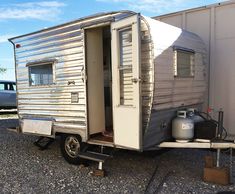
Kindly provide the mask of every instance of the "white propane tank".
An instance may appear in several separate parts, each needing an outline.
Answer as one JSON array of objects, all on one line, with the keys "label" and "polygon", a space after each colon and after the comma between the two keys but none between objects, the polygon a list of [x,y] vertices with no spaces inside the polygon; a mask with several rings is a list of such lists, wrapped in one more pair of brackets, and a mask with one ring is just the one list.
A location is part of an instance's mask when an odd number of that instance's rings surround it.
[{"label": "white propane tank", "polygon": [[178,142],[187,142],[191,140],[193,138],[194,134],[194,121],[188,118],[187,117],[187,111],[177,111],[177,116],[172,122],[172,135],[176,140]]},{"label": "white propane tank", "polygon": [[187,111],[187,118],[191,119],[192,121],[193,119],[194,124],[200,122],[204,121],[204,119],[200,116],[195,114],[196,109],[192,108],[188,108]]}]

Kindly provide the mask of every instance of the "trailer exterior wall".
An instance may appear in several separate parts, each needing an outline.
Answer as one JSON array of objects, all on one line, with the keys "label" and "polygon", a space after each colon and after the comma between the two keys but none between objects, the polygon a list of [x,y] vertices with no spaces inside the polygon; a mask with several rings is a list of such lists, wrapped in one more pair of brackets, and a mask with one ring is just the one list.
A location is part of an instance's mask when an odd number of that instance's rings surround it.
[{"label": "trailer exterior wall", "polygon": [[[89,26],[89,24],[102,26],[103,22],[118,20],[133,14],[133,12],[122,12],[113,14],[112,13],[90,18],[85,18],[69,23],[10,39],[14,43],[15,49],[16,77],[18,89],[18,114],[21,122],[26,118],[53,119],[53,127],[52,136],[55,132],[81,134],[83,141],[88,141],[87,133],[86,86],[84,82],[85,78],[84,71],[85,73],[84,34],[83,27]],[[146,128],[149,121],[151,111],[153,91],[153,76],[152,45],[150,33],[146,23],[141,17],[141,72],[142,80],[141,87],[142,121],[143,132]],[[29,86],[29,78],[28,63],[44,61],[55,60],[54,65],[54,75],[55,83],[51,85],[37,86]],[[71,103],[72,93],[78,93],[79,103]],[[16,48],[16,45],[20,45],[20,48]]]},{"label": "trailer exterior wall", "polygon": [[[20,45],[20,48],[15,48],[17,91],[18,105],[18,114],[21,121],[26,118],[32,118],[53,119],[53,127],[52,136],[56,132],[80,134],[83,140],[87,140],[87,119],[86,100],[85,69],[84,36],[82,27],[86,25],[100,23],[103,21],[110,21],[111,18],[109,14],[108,14],[81,20],[76,21],[62,25],[12,39],[13,45]],[[30,62],[36,62],[52,60],[56,60],[54,64],[54,75],[55,79],[53,85],[33,86],[29,86],[29,71],[27,65]],[[71,100],[73,92],[78,94],[78,102],[73,104]]]},{"label": "trailer exterior wall", "polygon": [[[53,127],[52,136],[55,132],[80,134],[84,142],[88,140],[87,121],[87,113],[86,78],[85,74],[86,70],[84,34],[84,27],[95,27],[116,21],[124,17],[133,15],[133,12],[116,12],[118,13],[101,15],[91,18],[86,18],[19,37],[10,39],[15,45],[16,68],[16,75],[18,87],[18,108],[19,116],[21,121],[26,118],[47,119],[53,119]],[[141,17],[141,30],[140,34],[141,46],[141,74],[137,81],[139,81],[141,86],[140,91],[140,96],[142,107],[140,114],[142,113],[143,141],[143,148],[149,149],[167,138],[172,137],[169,133],[171,120],[175,115],[175,111],[187,107],[200,108],[204,100],[206,87],[205,74],[206,65],[204,44],[198,36],[175,27],[146,17]],[[185,78],[180,78],[174,77],[174,46],[179,46],[191,50],[195,53],[195,72],[193,77]],[[38,86],[30,86],[29,79],[29,65],[47,61],[53,61],[54,83],[50,85]],[[78,95],[78,102],[73,102],[73,92]],[[126,47],[129,51],[126,53],[131,53],[131,48]]]},{"label": "trailer exterior wall", "polygon": [[[146,19],[149,25],[151,35],[153,44],[154,78],[154,85],[153,100],[149,125],[148,129],[145,134],[144,149],[150,149],[162,141],[171,138],[171,121],[176,115],[177,110],[190,107],[201,110],[203,103],[206,101],[207,97],[206,93],[207,89],[207,54],[206,48],[204,43],[200,37],[193,33],[188,32],[179,28],[148,18]],[[176,47],[193,50],[194,54],[193,76],[189,76],[185,77],[175,76],[174,67],[176,60],[174,53],[174,48]]]},{"label": "trailer exterior wall", "polygon": [[[20,119],[31,118],[51,118],[57,122],[54,122],[54,127],[59,131],[64,129],[62,128],[78,128],[83,137],[86,135],[83,129],[86,127],[86,108],[85,104],[86,100],[85,95],[85,86],[82,80],[81,73],[84,65],[83,40],[82,32],[77,23],[71,25],[65,26],[58,29],[50,30],[33,35],[20,38],[15,40],[15,44],[20,44],[21,48],[16,48],[16,72],[18,95],[18,112]],[[44,60],[50,59],[56,60],[54,67],[55,84],[43,86],[29,86],[29,72],[26,63]],[[77,92],[79,96],[79,103],[71,103],[71,92]],[[68,81],[73,81],[76,83],[68,85]]]},{"label": "trailer exterior wall", "polygon": [[[210,54],[209,56],[210,64],[210,72],[209,95],[209,105],[216,110],[222,108],[225,113],[224,124],[227,129],[229,134],[235,135],[235,123],[233,117],[235,114],[235,92],[234,88],[235,78],[235,67],[234,63],[235,59],[235,25],[232,18],[235,18],[235,1],[228,1],[221,3],[198,8],[165,15],[155,17],[155,19],[165,22],[198,34],[204,41]],[[213,116],[217,119],[217,112]]]}]

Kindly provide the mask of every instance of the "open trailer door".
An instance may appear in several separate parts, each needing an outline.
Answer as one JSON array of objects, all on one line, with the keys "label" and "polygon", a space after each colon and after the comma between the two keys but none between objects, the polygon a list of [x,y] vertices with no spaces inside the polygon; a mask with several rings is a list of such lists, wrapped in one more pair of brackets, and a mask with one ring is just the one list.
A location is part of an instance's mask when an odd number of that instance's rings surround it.
[{"label": "open trailer door", "polygon": [[111,27],[112,33],[112,64],[113,86],[113,115],[114,143],[115,145],[138,150],[141,148],[141,139],[142,135],[141,126],[140,97],[140,33],[140,16],[137,14],[132,16],[113,23]]}]

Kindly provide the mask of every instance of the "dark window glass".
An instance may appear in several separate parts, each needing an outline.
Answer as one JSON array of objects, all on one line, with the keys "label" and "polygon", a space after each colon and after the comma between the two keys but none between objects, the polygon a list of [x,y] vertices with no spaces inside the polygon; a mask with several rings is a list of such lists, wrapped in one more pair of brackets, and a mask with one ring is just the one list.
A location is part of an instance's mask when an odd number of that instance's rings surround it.
[{"label": "dark window glass", "polygon": [[52,64],[45,64],[41,65],[29,66],[29,73],[30,79],[29,81],[31,86],[45,85],[49,85],[53,84],[53,73]]}]

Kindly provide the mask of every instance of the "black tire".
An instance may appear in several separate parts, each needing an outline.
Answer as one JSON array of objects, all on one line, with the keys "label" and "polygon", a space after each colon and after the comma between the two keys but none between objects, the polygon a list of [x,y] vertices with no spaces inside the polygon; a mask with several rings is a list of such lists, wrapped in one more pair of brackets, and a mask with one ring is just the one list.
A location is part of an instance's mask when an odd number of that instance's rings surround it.
[{"label": "black tire", "polygon": [[81,164],[85,161],[78,156],[82,147],[82,140],[80,136],[78,135],[68,134],[65,134],[61,135],[60,147],[62,155],[67,162],[71,164]]}]

